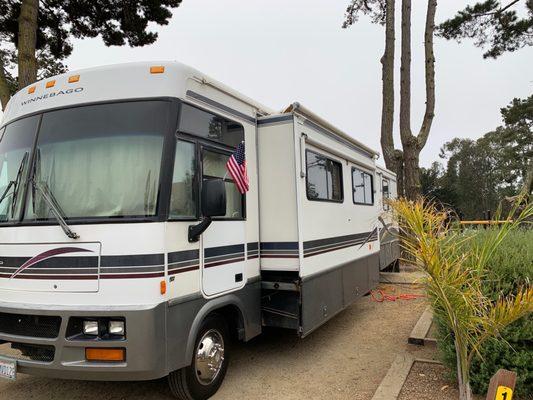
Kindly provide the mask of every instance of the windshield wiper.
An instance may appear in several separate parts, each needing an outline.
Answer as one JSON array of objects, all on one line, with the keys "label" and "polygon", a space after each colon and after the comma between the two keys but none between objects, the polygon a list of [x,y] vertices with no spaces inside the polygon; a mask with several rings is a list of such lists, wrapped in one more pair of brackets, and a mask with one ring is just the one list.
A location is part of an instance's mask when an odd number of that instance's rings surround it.
[{"label": "windshield wiper", "polygon": [[[20,183],[20,179],[21,179],[25,164],[29,154],[29,152],[25,152],[20,164],[15,180],[11,180],[8,184],[2,195],[0,198],[0,205],[9,194],[9,190],[14,186],[13,192],[11,193],[12,197],[11,214],[13,216],[16,203],[16,199],[18,194],[18,190]],[[7,214],[6,217],[7,219]]]},{"label": "windshield wiper", "polygon": [[33,177],[31,181],[32,186],[40,192],[43,198],[50,208],[53,214],[66,235],[72,239],[78,239],[80,236],[76,233],[72,231],[66,222],[63,216],[65,215],[60,206],[57,200],[51,191],[46,183],[42,184],[37,182]]}]

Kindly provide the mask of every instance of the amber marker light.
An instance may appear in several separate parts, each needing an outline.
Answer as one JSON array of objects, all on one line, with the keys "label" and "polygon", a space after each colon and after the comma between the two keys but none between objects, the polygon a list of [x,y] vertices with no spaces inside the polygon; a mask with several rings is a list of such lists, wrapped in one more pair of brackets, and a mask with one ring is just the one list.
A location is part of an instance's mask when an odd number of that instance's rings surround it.
[{"label": "amber marker light", "polygon": [[153,74],[157,74],[164,73],[165,67],[163,66],[151,66],[150,69],[150,73]]},{"label": "amber marker light", "polygon": [[56,81],[55,80],[51,80],[51,81],[46,82],[46,88],[50,88],[54,86],[55,86]]},{"label": "amber marker light", "polygon": [[112,362],[121,362],[125,361],[125,355],[126,353],[124,348],[85,348],[85,356],[87,361]]},{"label": "amber marker light", "polygon": [[160,283],[160,291],[161,295],[164,295],[165,294],[167,289],[166,285],[166,281],[162,280]]},{"label": "amber marker light", "polygon": [[32,86],[28,88],[28,94],[33,94],[35,92],[36,88],[35,86]]},{"label": "amber marker light", "polygon": [[80,75],[73,75],[68,78],[68,83],[74,83],[79,81],[80,79]]}]

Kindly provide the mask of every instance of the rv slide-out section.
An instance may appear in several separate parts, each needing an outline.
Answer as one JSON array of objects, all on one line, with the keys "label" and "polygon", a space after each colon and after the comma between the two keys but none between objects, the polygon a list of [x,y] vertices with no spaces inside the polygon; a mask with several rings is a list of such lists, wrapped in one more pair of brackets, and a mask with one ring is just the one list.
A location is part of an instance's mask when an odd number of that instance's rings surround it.
[{"label": "rv slide-out section", "polygon": [[300,336],[305,336],[357,299],[376,287],[379,280],[380,260],[380,234],[383,226],[378,217],[383,213],[380,176],[376,172],[376,154],[364,146],[329,127],[313,114],[296,103],[287,113],[265,117],[258,120],[258,133],[260,196],[260,251],[263,294],[262,299],[262,317],[265,325],[296,329]]}]

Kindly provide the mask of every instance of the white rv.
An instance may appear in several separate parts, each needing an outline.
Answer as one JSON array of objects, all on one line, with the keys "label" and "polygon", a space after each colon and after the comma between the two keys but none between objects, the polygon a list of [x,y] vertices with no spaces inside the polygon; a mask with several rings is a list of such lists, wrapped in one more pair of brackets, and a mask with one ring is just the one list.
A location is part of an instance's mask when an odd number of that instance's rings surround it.
[{"label": "white rv", "polygon": [[[376,166],[377,153],[296,103],[278,114],[195,70],[178,63],[158,63],[136,63],[82,70],[43,80],[19,91],[8,103],[0,130],[0,376],[15,380],[17,372],[60,378],[94,380],[147,380],[168,376],[172,392],[179,399],[206,399],[216,392],[225,376],[229,356],[227,344],[231,337],[246,341],[260,334],[263,326],[287,327],[305,336],[377,285],[379,274],[383,179],[390,179],[388,196],[393,196],[394,175]],[[226,170],[226,163],[236,146],[244,141],[250,191],[241,196]],[[395,262],[392,255],[380,264]]]}]

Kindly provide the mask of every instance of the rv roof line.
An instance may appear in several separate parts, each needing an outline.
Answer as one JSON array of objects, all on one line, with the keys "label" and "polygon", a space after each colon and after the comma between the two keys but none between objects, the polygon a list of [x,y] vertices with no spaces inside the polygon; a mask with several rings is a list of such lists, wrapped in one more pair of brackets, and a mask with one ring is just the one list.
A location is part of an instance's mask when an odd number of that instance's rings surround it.
[{"label": "rv roof line", "polygon": [[209,86],[233,98],[253,107],[256,111],[259,116],[264,116],[269,115],[274,113],[274,111],[265,106],[242,94],[221,83],[210,80],[205,77],[194,76],[193,79],[204,85]]},{"label": "rv roof line", "polygon": [[330,123],[310,110],[303,106],[298,102],[294,102],[284,110],[284,113],[296,112],[316,122],[321,125],[325,128],[331,131],[349,141],[350,141],[360,148],[379,159],[380,153],[373,149],[365,145],[356,139]]}]

